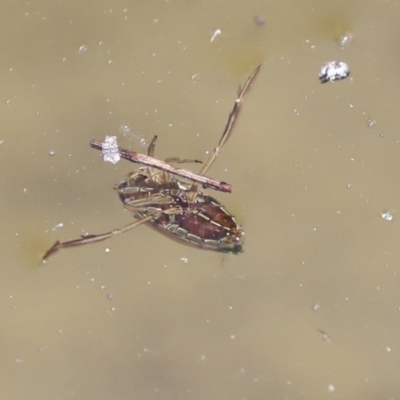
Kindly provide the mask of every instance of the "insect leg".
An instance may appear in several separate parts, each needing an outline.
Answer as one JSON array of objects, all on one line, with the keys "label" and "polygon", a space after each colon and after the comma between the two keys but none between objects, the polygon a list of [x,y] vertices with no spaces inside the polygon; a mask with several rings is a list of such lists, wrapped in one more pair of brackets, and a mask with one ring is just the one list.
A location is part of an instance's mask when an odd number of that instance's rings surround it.
[{"label": "insect leg", "polygon": [[170,164],[173,163],[201,163],[203,162],[195,159],[184,159],[176,157],[169,157],[164,160],[164,161]]},{"label": "insect leg", "polygon": [[[262,64],[260,64],[252,73],[248,78],[243,86],[244,87],[239,87],[238,94],[233,107],[229,115],[225,128],[218,144],[214,149],[200,170],[199,175],[204,175],[206,173],[218,156],[220,151],[222,147],[229,138],[230,137],[242,106],[242,102],[259,72],[261,68]],[[193,183],[189,195],[189,202],[194,202],[197,194],[197,183]]]},{"label": "insect leg", "polygon": [[148,151],[147,153],[149,157],[154,157],[154,153],[157,140],[157,135],[155,135],[150,143],[149,148],[148,146]]},{"label": "insect leg", "polygon": [[156,215],[152,214],[147,216],[133,222],[121,228],[118,228],[106,233],[97,235],[91,234],[83,235],[81,238],[64,242],[56,241],[52,247],[45,253],[42,259],[45,260],[50,256],[54,254],[58,251],[63,248],[69,248],[99,242],[121,234],[126,232],[136,227],[141,224],[146,222],[155,217]]},{"label": "insect leg", "polygon": [[[164,160],[167,163],[202,163],[201,161],[197,160],[187,159],[183,159],[176,157],[170,157]],[[150,144],[148,148],[147,155],[154,158],[155,147],[158,139],[157,135],[155,135],[151,141]]]}]

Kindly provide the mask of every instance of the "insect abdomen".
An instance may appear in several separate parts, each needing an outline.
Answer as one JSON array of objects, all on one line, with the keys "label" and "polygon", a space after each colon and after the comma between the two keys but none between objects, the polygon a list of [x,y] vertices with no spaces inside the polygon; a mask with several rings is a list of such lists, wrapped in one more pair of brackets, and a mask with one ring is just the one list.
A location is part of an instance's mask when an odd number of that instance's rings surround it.
[{"label": "insect abdomen", "polygon": [[197,202],[192,204],[188,204],[181,214],[170,216],[162,216],[154,220],[153,224],[182,240],[198,247],[216,251],[238,253],[242,252],[243,240],[243,230],[237,223],[234,217],[218,202],[214,199],[208,196],[200,196]]}]

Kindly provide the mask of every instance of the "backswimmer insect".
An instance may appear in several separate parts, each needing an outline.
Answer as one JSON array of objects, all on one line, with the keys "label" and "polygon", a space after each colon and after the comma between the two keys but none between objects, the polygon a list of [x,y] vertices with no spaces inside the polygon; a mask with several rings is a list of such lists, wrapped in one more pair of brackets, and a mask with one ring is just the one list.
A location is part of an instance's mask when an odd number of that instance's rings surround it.
[{"label": "backswimmer insect", "polygon": [[[157,138],[155,135],[149,147],[147,156],[121,148],[117,148],[120,156],[130,161],[146,165],[128,174],[119,184],[114,186],[125,208],[132,212],[135,219],[132,223],[103,234],[86,234],[77,239],[64,242],[56,241],[52,247],[44,254],[43,261],[63,248],[69,248],[99,242],[128,231],[144,223],[149,224],[166,235],[191,245],[210,250],[228,253],[239,254],[243,248],[243,230],[233,217],[219,201],[198,189],[198,183],[202,184],[204,188],[211,188],[222,191],[231,192],[231,186],[225,182],[204,176],[218,156],[222,147],[230,137],[241,108],[243,99],[261,69],[260,64],[248,78],[243,86],[239,88],[238,94],[219,143],[206,160],[198,174],[185,169],[176,169],[167,162],[186,162],[194,160],[183,160],[174,158],[168,159],[164,162],[153,157]],[[92,139],[91,146],[97,149],[102,149],[102,142]],[[189,182],[177,179],[178,176],[186,178]]]}]

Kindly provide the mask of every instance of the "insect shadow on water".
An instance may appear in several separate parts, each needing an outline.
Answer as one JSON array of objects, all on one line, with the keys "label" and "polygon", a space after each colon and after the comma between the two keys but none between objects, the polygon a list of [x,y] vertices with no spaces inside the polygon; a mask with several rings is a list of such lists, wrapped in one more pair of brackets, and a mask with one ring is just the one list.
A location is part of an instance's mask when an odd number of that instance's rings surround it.
[{"label": "insect shadow on water", "polygon": [[[78,239],[62,242],[58,241],[43,255],[43,261],[61,249],[74,247],[99,242],[124,233],[146,222],[166,235],[191,245],[210,250],[228,253],[239,254],[243,249],[243,239],[244,231],[234,218],[219,201],[198,189],[198,183],[202,184],[203,188],[208,188],[231,193],[232,187],[228,183],[210,178],[205,175],[218,156],[221,149],[231,135],[241,109],[243,99],[260,71],[260,64],[248,78],[243,86],[239,87],[238,94],[219,142],[207,159],[198,174],[186,169],[174,168],[167,162],[189,162],[197,160],[184,160],[176,158],[169,158],[164,162],[153,157],[158,137],[154,137],[149,146],[147,156],[122,148],[118,147],[119,156],[130,161],[146,165],[128,174],[119,185],[114,186],[125,208],[133,213],[135,219],[132,223],[103,234],[85,234]],[[102,150],[102,141],[92,140],[90,144],[94,148]],[[189,182],[177,179],[177,177],[187,178]]]}]

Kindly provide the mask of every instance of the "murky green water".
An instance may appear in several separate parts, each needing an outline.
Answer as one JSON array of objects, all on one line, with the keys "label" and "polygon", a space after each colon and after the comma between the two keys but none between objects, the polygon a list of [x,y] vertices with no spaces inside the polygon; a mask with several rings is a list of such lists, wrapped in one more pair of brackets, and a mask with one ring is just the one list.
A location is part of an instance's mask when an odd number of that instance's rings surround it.
[{"label": "murky green water", "polygon": [[[1,399],[247,399],[399,399],[398,373],[400,340],[399,224],[398,205],[400,201],[399,57],[399,1],[181,1],[45,1],[4,3],[1,16],[1,77],[0,120],[2,289],[1,314]],[[239,256],[226,256],[183,246],[143,226],[109,242],[62,252],[41,266],[39,258],[55,239],[74,239],[84,232],[101,233],[132,221],[111,187],[136,166],[122,161],[115,166],[104,162],[88,143],[109,134],[118,135],[120,144],[142,152],[155,133],[159,136],[157,157],[175,156],[202,159],[218,142],[239,86],[259,62],[264,62],[263,71],[249,94],[234,133],[209,174],[234,185],[233,195],[215,194],[246,228],[246,252]],[[321,85],[318,80],[319,68],[331,59],[348,62],[352,76],[345,81]],[[337,40],[350,33],[353,42],[341,49]],[[386,211],[393,213],[392,222],[380,217]]]}]

